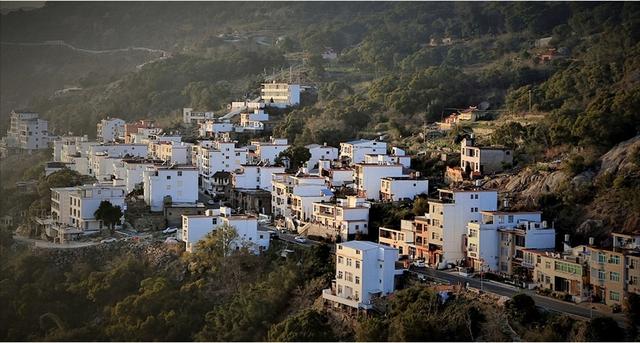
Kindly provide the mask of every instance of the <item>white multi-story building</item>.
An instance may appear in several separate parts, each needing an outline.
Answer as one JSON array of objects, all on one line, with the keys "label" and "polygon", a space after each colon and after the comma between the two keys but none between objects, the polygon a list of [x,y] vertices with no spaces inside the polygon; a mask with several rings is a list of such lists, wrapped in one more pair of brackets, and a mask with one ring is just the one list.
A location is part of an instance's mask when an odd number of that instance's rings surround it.
[{"label": "white multi-story building", "polygon": [[265,129],[265,122],[269,121],[269,114],[262,109],[256,109],[252,112],[246,113],[241,113],[240,127],[246,130],[260,131]]},{"label": "white multi-story building", "polygon": [[143,171],[143,177],[144,197],[146,204],[150,206],[152,212],[163,211],[164,205],[165,197],[170,197],[172,203],[186,203],[195,204],[198,199],[198,170],[192,167],[178,166],[169,167],[163,166],[153,166]]},{"label": "white multi-story building", "polygon": [[477,222],[469,222],[467,226],[467,257],[470,266],[477,270],[489,271],[499,273],[512,274],[513,266],[523,261],[523,249],[555,249],[555,229],[547,227],[547,223],[541,220],[541,212],[486,211],[481,211],[481,220]]},{"label": "white multi-story building", "polygon": [[339,150],[335,147],[327,146],[326,144],[322,145],[316,144],[312,144],[305,146],[309,151],[311,156],[307,163],[307,169],[314,169],[317,164],[321,160],[333,161],[338,159],[339,154]]},{"label": "white multi-story building", "polygon": [[297,176],[281,173],[274,173],[272,176],[272,215],[275,217],[282,216],[285,220],[285,225],[290,228],[296,227],[302,221],[309,221],[312,215],[314,202],[329,201],[333,194],[326,185],[323,177],[317,176],[303,175]]},{"label": "white multi-story building", "polygon": [[275,166],[247,165],[243,165],[240,170],[231,173],[231,182],[233,188],[246,189],[261,189],[271,191],[273,187],[271,183],[273,174],[278,173],[284,173],[285,167]]},{"label": "white multi-story building", "polygon": [[389,201],[412,200],[418,195],[423,194],[428,194],[429,184],[427,179],[418,177],[408,176],[396,176],[394,177],[385,177],[380,180],[381,184],[380,192],[381,192],[381,201]]},{"label": "white multi-story building", "polygon": [[199,159],[196,164],[199,170],[201,182],[200,186],[205,191],[210,193],[214,191],[216,185],[213,179],[213,175],[217,172],[231,172],[241,169],[243,165],[247,164],[248,152],[247,148],[236,148],[236,142],[232,141],[212,141],[210,148],[203,148],[202,145],[198,148],[197,157]]},{"label": "white multi-story building", "polygon": [[155,154],[158,159],[165,161],[170,164],[187,165],[191,165],[191,152],[192,144],[183,142],[176,142],[166,141],[164,142],[160,142],[155,148]]},{"label": "white multi-story building", "polygon": [[149,168],[157,165],[161,165],[162,161],[158,160],[138,159],[123,159],[122,163],[122,167],[117,169],[115,174],[116,178],[124,180],[124,185],[128,194],[137,188],[142,190],[144,181],[143,172]]},{"label": "white multi-story building", "polygon": [[280,153],[284,151],[290,147],[286,138],[278,138],[270,137],[269,142],[253,141],[252,140],[251,145],[255,147],[255,152],[252,156],[253,163],[258,163],[262,162],[266,163],[273,164]]},{"label": "white multi-story building", "polygon": [[275,81],[272,83],[265,83],[262,85],[261,98],[267,106],[272,106],[282,108],[292,106],[296,106],[300,104],[300,98],[301,88],[298,84],[276,83]]},{"label": "white multi-story building", "polygon": [[270,238],[269,232],[258,230],[257,218],[253,216],[243,215],[233,215],[228,207],[222,207],[219,209],[211,209],[206,211],[205,215],[182,215],[182,227],[178,236],[183,241],[186,243],[186,252],[193,252],[198,241],[202,240],[208,234],[218,229],[222,226],[229,226],[235,228],[237,235],[237,240],[231,243],[231,249],[238,249],[244,246],[254,253],[258,253],[269,248]]},{"label": "white multi-story building", "polygon": [[69,157],[75,155],[77,152],[77,147],[80,142],[88,142],[88,135],[82,136],[63,136],[53,140],[53,161],[58,162],[63,162],[67,163],[70,162]]},{"label": "white multi-story building", "polygon": [[400,164],[407,168],[411,168],[411,157],[406,155],[403,149],[401,149],[393,146],[391,155],[385,154],[366,154],[365,156],[364,163],[368,163],[371,164],[375,163],[382,164]]},{"label": "white multi-story building", "polygon": [[447,263],[458,264],[466,257],[465,250],[466,250],[465,239],[469,222],[479,222],[482,218],[480,211],[497,211],[498,193],[494,190],[485,190],[476,188],[455,190],[438,189],[438,199],[429,199],[429,212],[423,217],[416,217],[415,221],[427,225],[420,225],[416,232],[416,248],[418,257],[426,258],[429,264],[439,267],[444,267]]},{"label": "white multi-story building", "polygon": [[215,116],[214,112],[201,112],[193,111],[193,108],[183,108],[183,123],[190,125],[196,125],[204,122],[207,120],[214,120]]},{"label": "white multi-story building", "polygon": [[364,201],[364,199],[349,195],[346,199],[344,198],[337,199],[336,202],[314,202],[313,207],[312,222],[326,229],[335,231],[336,236],[340,236],[343,241],[351,240],[357,234],[368,234],[369,214],[370,204]]},{"label": "white multi-story building", "polygon": [[398,250],[384,245],[366,241],[350,241],[336,245],[336,274],[331,289],[323,289],[323,298],[337,305],[339,304],[358,309],[368,310],[373,308],[373,301],[377,298],[393,293],[395,289],[395,276],[401,274],[402,270],[396,270],[395,264],[398,259]]},{"label": "white multi-story building", "polygon": [[372,199],[376,201],[380,200],[381,196],[381,179],[387,177],[399,177],[403,175],[403,166],[399,164],[370,164],[360,163],[355,165],[354,181],[358,196],[368,199]]},{"label": "white multi-story building", "polygon": [[49,141],[48,121],[39,118],[39,113],[28,111],[11,111],[11,122],[5,139],[6,147],[14,149],[30,150],[47,149]]},{"label": "white multi-story building", "polygon": [[124,187],[101,184],[93,184],[73,187],[59,188],[51,188],[51,210],[53,222],[74,227],[86,231],[94,231],[103,229],[104,226],[102,221],[96,219],[94,213],[99,208],[101,201],[108,201],[114,206],[118,206],[124,211],[125,190]]},{"label": "white multi-story building", "polygon": [[198,133],[200,137],[214,137],[221,133],[230,132],[234,132],[234,124],[229,121],[207,120],[199,124]]},{"label": "white multi-story building", "polygon": [[386,155],[387,151],[387,143],[382,141],[361,139],[342,143],[340,143],[340,158],[347,158],[351,164],[363,163],[365,160],[365,155],[370,154]]},{"label": "white multi-story building", "polygon": [[339,166],[340,167],[332,166],[331,161],[325,160],[320,160],[318,163],[318,175],[325,177],[327,184],[331,187],[343,187],[351,185],[354,183],[354,176],[355,170],[350,167],[345,167]]},{"label": "white multi-story building", "polygon": [[101,120],[97,125],[97,137],[99,141],[106,142],[115,142],[120,138],[124,139],[125,133],[125,126],[126,122],[124,120],[116,118],[108,118]]},{"label": "white multi-story building", "polygon": [[[147,145],[137,144],[93,144],[88,146],[88,152],[85,157],[88,161],[88,166],[86,175],[103,178],[108,175],[114,174],[108,161],[102,161],[105,159],[112,158],[117,158],[121,159],[127,157],[146,157],[148,153]],[[78,164],[74,167],[79,173],[84,174],[84,164],[82,152],[80,158],[74,160],[74,162]]]}]

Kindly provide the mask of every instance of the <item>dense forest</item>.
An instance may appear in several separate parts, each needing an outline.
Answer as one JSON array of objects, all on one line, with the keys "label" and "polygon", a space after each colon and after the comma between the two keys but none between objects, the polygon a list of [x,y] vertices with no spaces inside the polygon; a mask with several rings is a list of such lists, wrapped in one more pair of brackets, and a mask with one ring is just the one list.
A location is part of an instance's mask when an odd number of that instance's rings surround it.
[{"label": "dense forest", "polygon": [[[455,109],[489,102],[493,121],[484,142],[514,147],[516,155],[514,177],[562,175],[562,182],[544,194],[535,194],[532,205],[543,210],[545,219],[554,222],[559,236],[569,232],[577,243],[595,235],[603,243],[610,231],[631,231],[640,227],[640,141],[633,139],[640,131],[640,5],[630,2],[427,2],[376,2],[330,3],[313,2],[119,3],[47,2],[43,8],[1,15],[0,41],[18,43],[60,40],[79,48],[101,50],[141,47],[166,51],[166,58],[138,51],[90,56],[60,47],[2,45],[0,129],[6,129],[11,108],[28,106],[48,118],[57,134],[69,131],[94,135],[96,121],[108,115],[130,120],[147,116],[178,127],[181,107],[221,111],[229,101],[254,95],[266,75],[293,65],[318,92],[299,107],[283,112],[274,132],[298,146],[310,143],[336,144],[345,139],[385,136],[389,142],[406,146],[411,154],[428,149],[430,143],[418,138],[425,124],[436,122]],[[297,252],[286,259],[279,255],[284,246],[277,242],[266,255],[258,257],[243,251],[224,257],[219,236],[208,237],[199,253],[186,256],[163,246],[133,247],[124,243],[79,254],[33,252],[14,243],[8,230],[0,235],[0,338],[4,340],[267,340],[288,341],[317,340],[407,341],[424,340],[638,340],[638,312],[630,313],[626,332],[605,317],[586,322],[538,311],[526,297],[518,297],[501,307],[478,299],[456,298],[442,304],[431,290],[409,284],[390,301],[388,315],[361,318],[352,324],[315,303],[322,289],[328,287],[334,270],[327,246]],[[39,180],[36,194],[7,191],[0,201],[0,215],[47,209],[49,186],[69,186],[83,181],[76,175],[44,176],[37,156],[29,156],[19,168],[3,165],[3,177],[10,176],[11,184],[21,178]],[[409,206],[376,205],[371,217],[371,229],[424,213],[424,199]],[[442,177],[445,163],[427,155],[415,158],[412,166],[434,180]],[[471,127],[455,130],[441,141],[454,148],[458,134],[475,130]],[[329,46],[339,53],[337,60],[324,60],[319,56]],[[560,57],[545,62],[540,56],[553,47]],[[80,89],[54,97],[54,91],[70,87]],[[559,170],[550,170],[545,162],[561,160]],[[549,37],[548,47],[540,47],[540,39]]]}]

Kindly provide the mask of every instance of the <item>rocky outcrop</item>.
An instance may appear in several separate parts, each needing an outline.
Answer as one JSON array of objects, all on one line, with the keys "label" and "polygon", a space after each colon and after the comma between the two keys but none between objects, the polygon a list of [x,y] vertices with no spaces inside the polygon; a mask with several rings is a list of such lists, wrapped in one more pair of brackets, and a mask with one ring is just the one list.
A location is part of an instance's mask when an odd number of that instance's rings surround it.
[{"label": "rocky outcrop", "polygon": [[607,173],[614,175],[620,172],[625,172],[630,169],[637,168],[637,166],[640,161],[637,161],[638,157],[638,152],[640,149],[640,135],[619,144],[613,148],[601,157],[601,163],[600,174]]},{"label": "rocky outcrop", "polygon": [[538,198],[543,194],[556,192],[560,190],[562,186],[571,180],[567,174],[562,171],[548,171],[534,170],[533,168],[527,167],[516,174],[510,175],[508,174],[500,175],[486,182],[483,186],[484,188],[497,189],[500,193],[512,195],[513,206],[530,207],[535,206]]}]

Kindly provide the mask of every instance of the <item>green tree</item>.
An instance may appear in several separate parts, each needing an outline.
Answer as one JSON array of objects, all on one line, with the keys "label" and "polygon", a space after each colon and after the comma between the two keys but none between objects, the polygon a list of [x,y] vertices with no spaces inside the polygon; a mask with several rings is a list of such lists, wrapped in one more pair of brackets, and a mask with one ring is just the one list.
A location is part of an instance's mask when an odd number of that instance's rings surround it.
[{"label": "green tree", "polygon": [[[311,158],[311,154],[307,148],[303,146],[291,146],[285,150],[280,153],[276,160],[276,163],[282,163],[283,158],[286,157],[289,161],[289,170],[293,171],[297,171],[301,166]],[[308,167],[313,168],[313,165]]]},{"label": "green tree", "polygon": [[609,317],[598,317],[593,319],[588,323],[586,337],[587,341],[598,341],[619,342],[625,340],[625,330],[619,326],[617,322],[613,318]]},{"label": "green tree", "polygon": [[539,315],[538,311],[536,307],[535,302],[530,296],[522,293],[513,296],[512,299],[507,302],[506,306],[507,312],[510,317],[522,324],[531,323],[537,320]]},{"label": "green tree", "polygon": [[296,341],[301,342],[318,342],[335,341],[336,339],[332,332],[332,328],[328,323],[328,317],[323,313],[313,309],[308,309],[289,317],[283,321],[274,325],[269,329],[268,336],[268,341],[292,342]]},{"label": "green tree", "polygon": [[123,214],[120,206],[115,206],[109,201],[101,201],[101,202],[98,208],[94,213],[95,218],[102,221],[110,230],[112,235],[114,232],[114,226],[119,223],[121,218]]},{"label": "green tree", "polygon": [[427,213],[429,212],[429,208],[428,199],[420,197],[419,197],[414,200],[412,209],[412,213],[416,216],[423,216]]},{"label": "green tree", "polygon": [[388,340],[388,324],[385,320],[378,317],[373,316],[371,317],[363,317],[359,318],[358,323],[355,330],[355,340],[363,342],[382,342]]}]

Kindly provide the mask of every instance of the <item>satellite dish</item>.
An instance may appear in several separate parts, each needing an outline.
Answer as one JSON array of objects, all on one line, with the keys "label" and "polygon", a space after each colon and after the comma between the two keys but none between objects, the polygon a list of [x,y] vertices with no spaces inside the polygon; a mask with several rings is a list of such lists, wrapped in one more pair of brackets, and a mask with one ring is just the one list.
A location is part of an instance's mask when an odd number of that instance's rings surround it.
[{"label": "satellite dish", "polygon": [[482,101],[478,106],[478,109],[482,111],[489,109],[490,105],[490,103],[486,101]]}]

